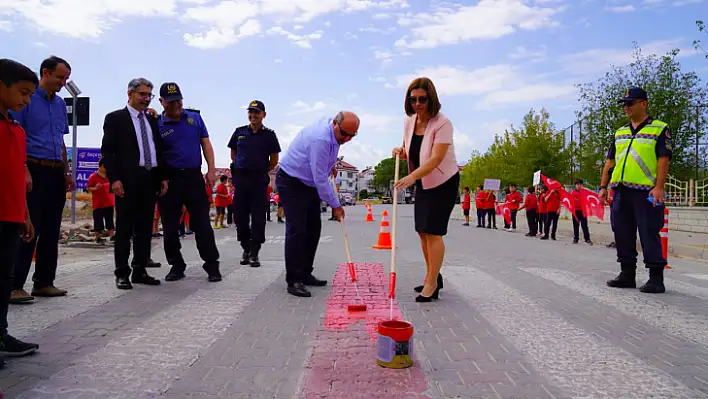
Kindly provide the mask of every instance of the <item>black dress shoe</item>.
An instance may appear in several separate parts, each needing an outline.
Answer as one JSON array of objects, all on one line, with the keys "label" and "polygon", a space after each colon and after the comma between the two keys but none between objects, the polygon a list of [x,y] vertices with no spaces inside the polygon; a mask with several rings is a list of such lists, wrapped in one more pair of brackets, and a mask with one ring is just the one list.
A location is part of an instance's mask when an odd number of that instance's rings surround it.
[{"label": "black dress shoe", "polygon": [[148,268],[157,268],[161,267],[161,263],[153,261],[152,259],[149,259],[146,266]]},{"label": "black dress shoe", "polygon": [[303,279],[303,284],[309,286],[326,286],[328,282],[325,280],[320,280],[315,277],[311,275]]},{"label": "black dress shoe", "polygon": [[240,262],[241,265],[248,265],[250,262],[249,257],[250,259],[250,254],[248,251],[244,251]]},{"label": "black dress shoe", "polygon": [[248,263],[249,263],[251,267],[260,267],[261,265],[257,254],[252,254],[249,256]]},{"label": "black dress shoe", "polygon": [[208,281],[211,282],[217,282],[222,281],[222,276],[219,270],[219,262],[214,262],[216,263],[206,264],[203,265],[203,269],[207,272],[208,276]]},{"label": "black dress shoe", "polygon": [[185,275],[182,268],[176,268],[173,266],[169,272],[165,277],[165,281],[177,281],[182,279],[185,278]]},{"label": "black dress shoe", "polygon": [[289,294],[299,297],[311,297],[311,294],[307,289],[303,283],[298,282],[288,286],[287,290]]},{"label": "black dress shoe", "polygon": [[130,282],[128,277],[117,277],[116,280],[116,287],[119,289],[125,290],[129,290],[133,288],[131,283]]},{"label": "black dress shoe", "polygon": [[156,286],[156,285],[160,285],[160,280],[153,278],[155,277],[150,276],[145,272],[144,272],[137,274],[134,272],[131,278],[132,283],[135,284],[140,284]]}]

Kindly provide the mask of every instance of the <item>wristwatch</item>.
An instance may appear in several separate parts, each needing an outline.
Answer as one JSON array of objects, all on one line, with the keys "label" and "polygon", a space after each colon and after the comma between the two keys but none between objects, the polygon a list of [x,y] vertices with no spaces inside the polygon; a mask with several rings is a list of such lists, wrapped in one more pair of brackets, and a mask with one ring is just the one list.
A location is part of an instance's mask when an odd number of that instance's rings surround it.
[{"label": "wristwatch", "polygon": [[65,176],[68,176],[66,177],[72,176],[72,173],[70,172],[65,172]]},{"label": "wristwatch", "polygon": [[605,189],[606,191],[607,187],[608,186],[600,186],[600,189]]}]

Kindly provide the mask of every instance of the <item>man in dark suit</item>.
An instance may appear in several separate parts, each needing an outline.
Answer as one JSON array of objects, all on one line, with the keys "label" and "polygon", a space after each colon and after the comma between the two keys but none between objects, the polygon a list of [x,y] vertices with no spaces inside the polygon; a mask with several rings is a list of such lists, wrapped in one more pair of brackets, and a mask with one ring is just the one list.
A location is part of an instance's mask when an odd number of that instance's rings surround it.
[{"label": "man in dark suit", "polygon": [[[167,190],[168,184],[162,169],[162,149],[160,144],[157,120],[151,113],[146,112],[152,99],[153,84],[144,78],[132,79],[128,86],[128,106],[105,115],[104,134],[101,149],[112,191],[116,197],[115,273],[117,289],[132,289],[131,281],[135,284],[159,285],[160,281],[148,275],[145,268],[150,258],[153,215],[158,194],[163,196]],[[129,264],[131,237],[134,241],[134,259],[131,278],[131,268]]]}]

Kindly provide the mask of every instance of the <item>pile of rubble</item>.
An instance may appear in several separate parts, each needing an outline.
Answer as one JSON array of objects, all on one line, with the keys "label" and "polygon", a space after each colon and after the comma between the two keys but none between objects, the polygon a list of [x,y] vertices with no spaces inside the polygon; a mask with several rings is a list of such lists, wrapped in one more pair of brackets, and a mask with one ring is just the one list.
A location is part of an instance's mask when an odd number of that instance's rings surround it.
[{"label": "pile of rubble", "polygon": [[93,227],[91,223],[85,222],[87,223],[67,224],[62,224],[62,228],[60,240],[60,243],[65,245],[70,243],[79,242],[96,242],[93,231]]}]

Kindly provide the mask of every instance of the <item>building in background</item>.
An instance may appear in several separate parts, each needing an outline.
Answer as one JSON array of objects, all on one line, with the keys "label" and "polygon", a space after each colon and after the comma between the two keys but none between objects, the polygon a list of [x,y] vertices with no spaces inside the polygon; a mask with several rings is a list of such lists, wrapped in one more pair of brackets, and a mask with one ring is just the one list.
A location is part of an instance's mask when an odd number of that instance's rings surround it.
[{"label": "building in background", "polygon": [[366,190],[370,193],[376,191],[374,186],[375,170],[373,166],[367,166],[359,175],[359,185],[358,191]]},{"label": "building in background", "polygon": [[335,165],[341,182],[340,187],[340,193],[349,193],[356,197],[359,191],[359,177],[360,173],[357,167],[348,163],[343,161],[343,157],[340,157]]}]

